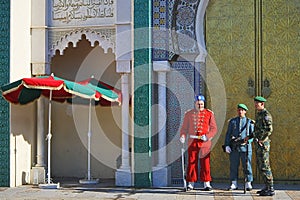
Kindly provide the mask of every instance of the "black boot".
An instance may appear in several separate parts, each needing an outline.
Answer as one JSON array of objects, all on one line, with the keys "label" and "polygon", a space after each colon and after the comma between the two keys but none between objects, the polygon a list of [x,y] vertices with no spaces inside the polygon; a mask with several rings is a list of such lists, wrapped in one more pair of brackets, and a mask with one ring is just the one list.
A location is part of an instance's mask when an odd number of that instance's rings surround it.
[{"label": "black boot", "polygon": [[275,195],[275,192],[273,187],[268,187],[266,190],[262,190],[259,194],[261,196],[271,196]]},{"label": "black boot", "polygon": [[269,190],[267,189],[269,188],[265,187],[264,188],[256,192],[258,194],[262,193],[264,191]]}]

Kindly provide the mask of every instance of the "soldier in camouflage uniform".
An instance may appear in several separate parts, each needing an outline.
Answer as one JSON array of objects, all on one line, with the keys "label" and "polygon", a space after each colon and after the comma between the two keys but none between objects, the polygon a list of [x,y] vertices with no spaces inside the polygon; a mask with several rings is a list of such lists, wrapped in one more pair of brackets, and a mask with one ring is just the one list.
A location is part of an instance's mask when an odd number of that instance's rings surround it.
[{"label": "soldier in camouflage uniform", "polygon": [[260,96],[254,97],[255,107],[257,111],[255,119],[254,133],[248,137],[250,138],[254,138],[255,144],[257,163],[259,169],[262,174],[265,185],[265,188],[257,192],[261,196],[273,196],[275,193],[273,186],[273,177],[271,169],[269,160],[270,144],[271,140],[269,138],[273,130],[272,123],[272,117],[270,113],[265,109],[265,105],[266,99]]}]

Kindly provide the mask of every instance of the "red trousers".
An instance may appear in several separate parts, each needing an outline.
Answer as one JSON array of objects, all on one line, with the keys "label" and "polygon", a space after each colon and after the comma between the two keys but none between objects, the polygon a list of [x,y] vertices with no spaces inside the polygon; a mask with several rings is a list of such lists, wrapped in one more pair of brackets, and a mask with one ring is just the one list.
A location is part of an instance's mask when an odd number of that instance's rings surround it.
[{"label": "red trousers", "polygon": [[193,144],[189,146],[188,151],[188,159],[187,178],[187,182],[197,182],[198,178],[198,162],[200,156],[200,181],[203,182],[207,182],[212,180],[210,172],[210,150],[206,147],[200,147],[197,145],[193,145]]}]

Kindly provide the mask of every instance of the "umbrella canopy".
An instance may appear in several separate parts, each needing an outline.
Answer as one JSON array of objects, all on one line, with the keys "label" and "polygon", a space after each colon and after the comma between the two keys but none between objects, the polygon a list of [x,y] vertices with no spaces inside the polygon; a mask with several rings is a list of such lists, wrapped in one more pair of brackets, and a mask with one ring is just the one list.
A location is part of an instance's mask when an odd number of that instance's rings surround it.
[{"label": "umbrella canopy", "polygon": [[[94,78],[90,78],[85,80],[77,82],[79,84],[89,88],[96,91],[100,94],[100,98],[99,101],[93,101],[93,104],[98,105],[104,106],[121,105],[122,98],[121,93],[121,91],[105,83]],[[78,96],[67,100],[71,103],[82,104],[89,104],[89,101],[79,97],[81,96]]]},{"label": "umbrella canopy", "polygon": [[23,78],[17,81],[1,86],[2,96],[8,101],[15,104],[19,104],[23,105],[31,102],[35,100],[42,95],[50,98],[50,90],[52,93],[52,100],[63,102],[67,100],[76,96],[87,99],[92,99],[98,101],[100,97],[100,93],[91,88],[78,83],[67,80],[51,75],[52,76],[42,76],[30,78]]},{"label": "umbrella canopy", "polygon": [[24,78],[14,82],[1,86],[2,96],[9,102],[15,104],[19,104],[23,105],[33,101],[40,97],[43,89],[52,90],[61,90],[63,87],[63,82],[62,80],[58,81],[53,79],[53,77],[46,77],[42,78]]},{"label": "umbrella canopy", "polygon": [[[54,90],[52,96],[53,94],[53,100],[59,101],[63,101],[74,98],[91,99],[97,101],[101,98],[101,94],[96,90],[94,89],[78,83],[64,79],[57,77],[53,76],[54,80],[59,81],[63,81],[64,83],[64,87],[60,90]],[[43,90],[43,95],[49,97],[49,90]]]}]

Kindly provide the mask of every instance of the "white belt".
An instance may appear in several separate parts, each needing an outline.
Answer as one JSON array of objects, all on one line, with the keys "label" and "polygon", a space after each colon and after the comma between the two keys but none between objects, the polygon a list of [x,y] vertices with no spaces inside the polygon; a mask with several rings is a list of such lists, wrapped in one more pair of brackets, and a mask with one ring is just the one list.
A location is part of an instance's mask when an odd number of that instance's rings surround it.
[{"label": "white belt", "polygon": [[193,135],[189,135],[190,138],[195,139],[201,139],[201,136]]},{"label": "white belt", "polygon": [[[201,139],[201,136],[193,135],[189,135],[189,138],[196,139]],[[208,138],[208,141],[211,141],[212,139],[213,138]]]}]

